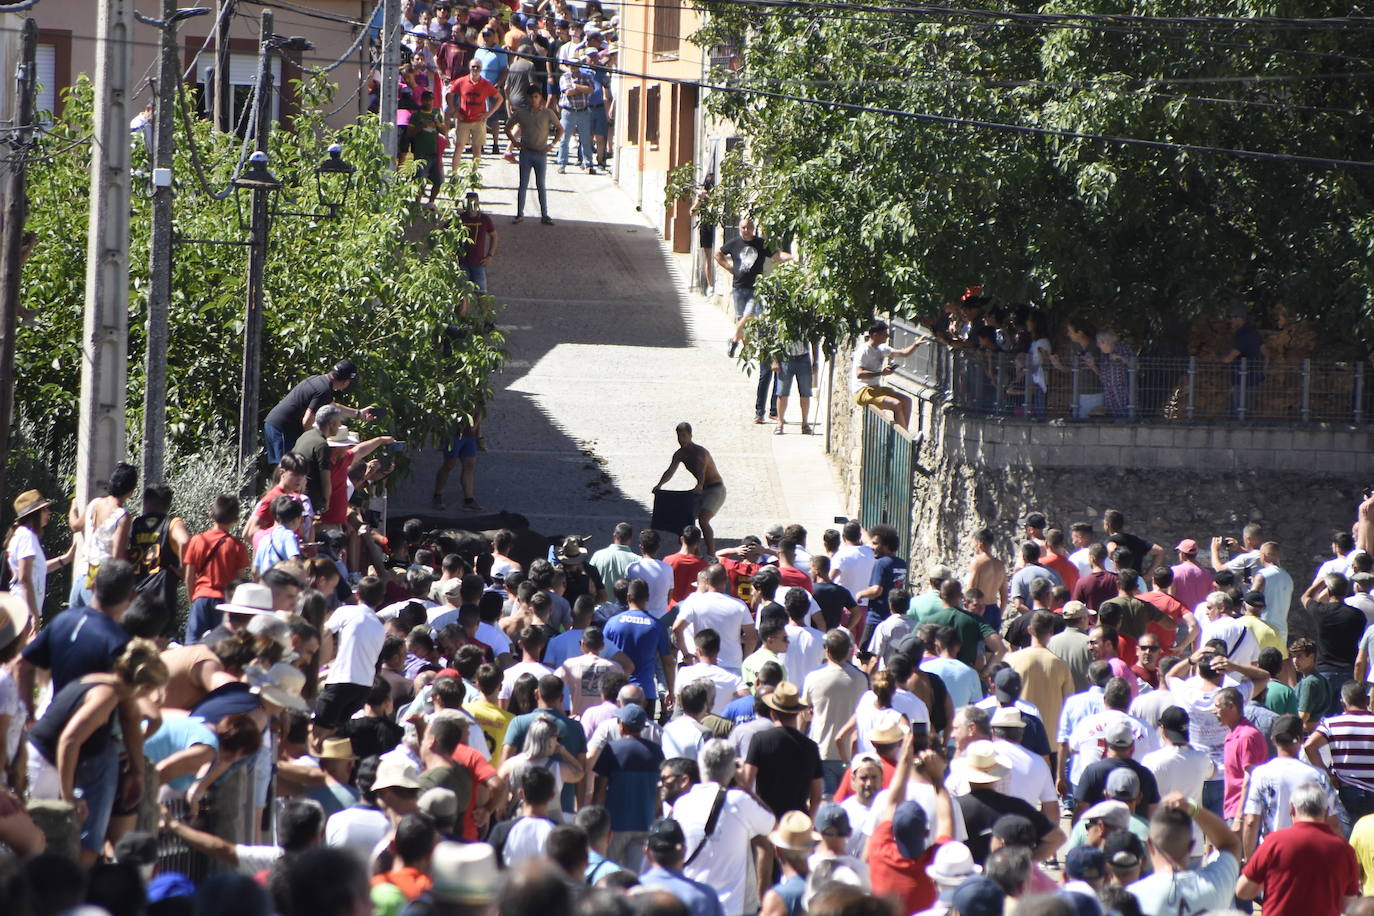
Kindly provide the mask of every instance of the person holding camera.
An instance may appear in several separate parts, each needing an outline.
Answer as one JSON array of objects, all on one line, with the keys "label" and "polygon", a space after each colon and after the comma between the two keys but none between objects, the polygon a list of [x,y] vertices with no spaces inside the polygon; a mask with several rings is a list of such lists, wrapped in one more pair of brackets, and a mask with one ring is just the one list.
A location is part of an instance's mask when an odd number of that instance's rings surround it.
[{"label": "person holding camera", "polygon": [[866,340],[854,352],[851,386],[855,401],[861,408],[870,405],[893,414],[894,424],[904,429],[908,427],[912,403],[910,397],[880,383],[883,377],[896,371],[890,357],[907,357],[913,353],[920,339],[914,339],[908,347],[895,349],[888,345],[889,329],[887,322],[876,320],[869,326]]},{"label": "person holding camera", "polygon": [[316,413],[325,405],[332,404],[337,407],[345,418],[376,419],[376,409],[372,407],[356,408],[334,402],[336,394],[348,388],[358,376],[358,368],[351,359],[342,359],[327,373],[311,377],[299,383],[271,409],[264,421],[264,439],[268,465],[275,466],[287,452],[291,451],[303,432],[314,425]]}]

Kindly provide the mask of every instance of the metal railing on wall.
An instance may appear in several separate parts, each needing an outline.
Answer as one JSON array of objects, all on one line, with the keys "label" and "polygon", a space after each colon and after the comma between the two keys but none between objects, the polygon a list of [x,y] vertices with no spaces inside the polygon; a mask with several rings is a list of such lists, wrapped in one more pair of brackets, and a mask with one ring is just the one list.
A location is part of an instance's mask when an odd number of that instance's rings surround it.
[{"label": "metal railing on wall", "polygon": [[1367,390],[1367,365],[1362,361],[1240,359],[1228,364],[1218,359],[1073,352],[1032,359],[1030,355],[969,349],[953,350],[921,330],[903,322],[893,322],[891,345],[900,349],[918,340],[912,356],[895,360],[897,375],[928,390],[960,411],[995,416],[1092,421],[1293,424],[1320,422],[1357,424],[1369,421],[1372,405]]}]

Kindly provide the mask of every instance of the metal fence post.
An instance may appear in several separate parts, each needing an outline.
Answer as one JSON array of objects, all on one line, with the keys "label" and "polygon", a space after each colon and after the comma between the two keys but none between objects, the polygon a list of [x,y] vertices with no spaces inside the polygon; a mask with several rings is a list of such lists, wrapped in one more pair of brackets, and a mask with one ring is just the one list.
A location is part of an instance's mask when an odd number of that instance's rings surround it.
[{"label": "metal fence post", "polygon": [[1139,371],[1137,362],[1133,361],[1128,364],[1128,416],[1133,420],[1138,419],[1138,399],[1137,392]]},{"label": "metal fence post", "polygon": [[1186,416],[1189,421],[1193,420],[1195,415],[1195,396],[1197,365],[1197,361],[1195,356],[1188,357],[1187,372]]},{"label": "metal fence post", "polygon": [[998,353],[995,360],[996,368],[994,381],[995,391],[995,412],[998,416],[1002,414],[1004,405],[1004,382],[1005,354]]},{"label": "metal fence post", "polygon": [[1238,394],[1237,401],[1237,419],[1243,422],[1246,418],[1246,405],[1248,374],[1248,357],[1240,357],[1240,376],[1237,390]]},{"label": "metal fence post", "polygon": [[1354,407],[1353,420],[1356,424],[1360,424],[1363,413],[1364,373],[1364,362],[1356,363],[1355,380]]},{"label": "metal fence post", "polygon": [[1079,354],[1072,354],[1070,371],[1071,383],[1070,417],[1076,420],[1081,418],[1079,404],[1079,375],[1080,363]]},{"label": "metal fence post", "polygon": [[1023,377],[1023,415],[1027,418],[1032,417],[1032,398],[1031,394],[1032,378],[1032,369],[1029,354],[1026,359],[1025,370]]},{"label": "metal fence post", "polygon": [[1311,378],[1311,359],[1303,359],[1301,369],[1301,418],[1304,423],[1310,422]]}]

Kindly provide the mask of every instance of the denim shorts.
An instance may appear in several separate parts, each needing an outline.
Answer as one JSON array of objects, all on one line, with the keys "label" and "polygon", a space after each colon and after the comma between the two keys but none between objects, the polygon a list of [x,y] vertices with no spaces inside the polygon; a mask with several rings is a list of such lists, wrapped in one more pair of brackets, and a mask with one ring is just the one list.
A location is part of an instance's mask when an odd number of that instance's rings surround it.
[{"label": "denim shorts", "polygon": [[463,269],[472,283],[483,293],[487,292],[487,270],[485,266],[471,266],[463,265]]},{"label": "denim shorts", "polygon": [[756,316],[761,314],[761,307],[756,297],[753,289],[745,288],[733,288],[732,293],[732,300],[735,318],[739,320],[747,316]]},{"label": "denim shorts", "polygon": [[778,397],[787,397],[791,395],[792,383],[795,378],[799,397],[808,398],[812,395],[812,367],[809,355],[780,362],[776,377],[776,393]]},{"label": "denim shorts", "polygon": [[591,134],[594,136],[607,136],[609,129],[609,121],[606,112],[606,106],[602,105],[588,108],[591,112]]}]

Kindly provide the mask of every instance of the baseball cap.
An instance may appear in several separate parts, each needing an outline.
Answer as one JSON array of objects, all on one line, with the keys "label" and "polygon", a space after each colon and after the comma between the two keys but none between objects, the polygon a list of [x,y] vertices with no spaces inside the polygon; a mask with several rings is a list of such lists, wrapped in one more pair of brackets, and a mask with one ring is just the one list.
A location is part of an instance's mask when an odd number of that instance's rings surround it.
[{"label": "baseball cap", "polygon": [[783,524],[775,523],[766,530],[766,536],[769,541],[774,541],[781,540],[786,532]]},{"label": "baseball cap", "polygon": [[643,728],[647,722],[647,714],[643,707],[637,703],[629,703],[616,709],[614,714],[617,721],[633,728]]},{"label": "baseball cap", "polygon": [[1111,827],[1123,830],[1128,828],[1130,821],[1130,811],[1127,805],[1119,801],[1110,800],[1097,803],[1086,810],[1083,814],[1081,820],[1086,824],[1092,821],[1101,820]]},{"label": "baseball cap", "polygon": [[1302,721],[1297,715],[1285,714],[1278,717],[1275,721],[1270,736],[1275,743],[1290,745],[1301,741],[1304,733]]},{"label": "baseball cap", "polygon": [[1079,619],[1088,615],[1088,610],[1084,602],[1077,600],[1071,600],[1064,605],[1061,611],[1061,616],[1065,619]]},{"label": "baseball cap", "polygon": [[968,878],[955,891],[951,900],[951,909],[961,916],[1002,916],[1006,894],[995,882],[981,875]]},{"label": "baseball cap", "polygon": [[686,845],[685,835],[679,823],[671,818],[661,818],[651,823],[646,839],[647,844],[651,847],[660,850],[666,850],[679,849]]},{"label": "baseball cap", "polygon": [[1198,553],[1198,545],[1195,539],[1182,539],[1176,546],[1175,550],[1183,554],[1192,555]]},{"label": "baseball cap", "polygon": [[993,681],[995,694],[999,703],[1009,703],[1020,697],[1023,685],[1020,674],[1012,668],[1004,668],[995,675]]},{"label": "baseball cap", "polygon": [[1085,845],[1072,848],[1065,857],[1065,873],[1070,879],[1089,881],[1100,879],[1105,875],[1106,860],[1103,851],[1094,846]]},{"label": "baseball cap", "polygon": [[920,858],[926,850],[929,821],[925,810],[919,802],[907,800],[901,803],[893,813],[892,824],[892,832],[899,852],[903,858],[914,860]]},{"label": "baseball cap", "polygon": [[818,807],[815,819],[815,829],[819,832],[823,833],[828,830],[834,831],[841,836],[852,836],[852,829],[849,821],[848,814],[842,806],[833,802],[825,802]]},{"label": "baseball cap", "polygon": [[1171,706],[1163,710],[1159,718],[1159,723],[1169,741],[1176,744],[1187,744],[1189,740],[1189,733],[1190,721],[1188,712],[1179,706]]},{"label": "baseball cap", "polygon": [[945,581],[954,578],[954,572],[949,566],[936,562],[929,567],[928,574],[928,578],[932,580]]},{"label": "baseball cap", "polygon": [[1247,605],[1257,607],[1264,607],[1267,603],[1263,592],[1256,590],[1252,590],[1245,593],[1242,600]]},{"label": "baseball cap", "polygon": [[1009,814],[999,817],[992,827],[992,835],[1008,845],[1020,846],[1034,848],[1037,844],[1035,827],[1029,819],[1021,815]]},{"label": "baseball cap", "polygon": [[1106,781],[1104,793],[1108,798],[1126,802],[1136,799],[1141,793],[1141,787],[1138,775],[1128,767],[1118,767],[1110,772]]},{"label": "baseball cap", "polygon": [[1123,721],[1119,721],[1109,726],[1105,732],[1104,738],[1108,747],[1121,748],[1127,747],[1135,742],[1136,736],[1130,725]]},{"label": "baseball cap", "polygon": [[1114,832],[1107,837],[1102,852],[1107,863],[1114,868],[1123,869],[1133,868],[1141,864],[1145,857],[1145,848],[1140,838],[1128,830]]},{"label": "baseball cap", "polygon": [[1029,527],[1039,529],[1044,529],[1047,525],[1047,520],[1045,515],[1039,512],[1031,512],[1019,519],[1018,524],[1022,527]]},{"label": "baseball cap", "polygon": [[340,379],[355,379],[358,375],[358,370],[356,364],[350,359],[344,359],[337,362],[333,369],[334,376]]}]

